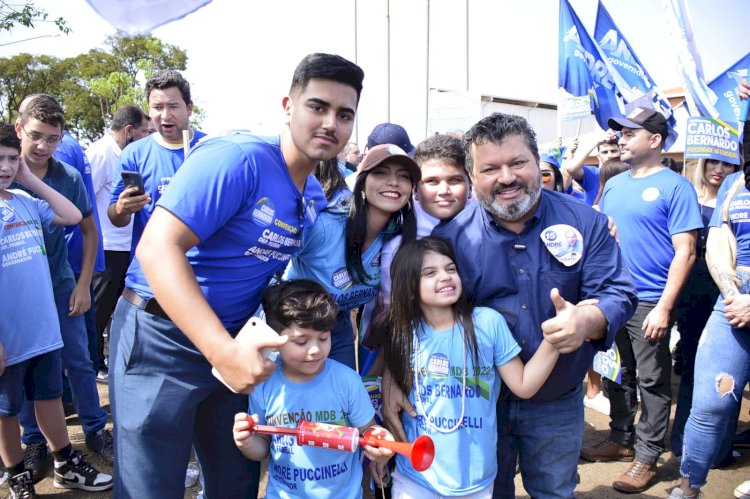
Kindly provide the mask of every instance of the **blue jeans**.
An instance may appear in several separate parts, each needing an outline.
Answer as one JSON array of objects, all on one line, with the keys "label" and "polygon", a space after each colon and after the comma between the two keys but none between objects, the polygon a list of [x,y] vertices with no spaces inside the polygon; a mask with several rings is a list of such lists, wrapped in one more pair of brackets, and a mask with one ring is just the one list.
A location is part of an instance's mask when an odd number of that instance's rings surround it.
[{"label": "blue jeans", "polygon": [[577,468],[583,437],[584,411],[582,400],[582,383],[575,390],[555,400],[543,402],[517,399],[503,386],[497,407],[498,429],[497,457],[498,469],[493,495],[494,499],[511,499],[515,497],[514,478],[516,470],[516,463],[520,462],[521,475],[527,494],[536,499],[559,498],[573,498],[578,479]]},{"label": "blue jeans", "polygon": [[[724,315],[723,297],[719,296],[698,348],[696,359],[692,409],[685,428],[683,450],[680,469],[681,476],[688,478],[691,487],[699,488],[705,485],[708,471],[719,452],[729,429],[734,424],[744,387],[750,380],[750,328],[738,329],[731,326]],[[750,273],[738,272],[741,293],[750,293]],[[728,379],[730,389],[720,388],[719,381]]]},{"label": "blue jeans", "polygon": [[[107,414],[101,407],[96,382],[96,375],[89,355],[87,334],[84,316],[71,317],[67,314],[71,292],[55,294],[55,301],[60,324],[61,334],[64,345],[61,351],[63,368],[66,372],[73,396],[74,405],[81,420],[84,433],[88,435],[95,433],[104,428],[107,420]],[[33,402],[26,401],[19,415],[19,420],[24,429],[22,440],[25,445],[41,442],[45,440],[37,424],[34,409]]]},{"label": "blue jeans", "polygon": [[151,498],[181,499],[184,495],[184,480],[191,447],[194,446],[203,476],[204,495],[207,499],[224,498],[257,498],[260,464],[244,457],[233,442],[232,426],[235,413],[248,411],[248,396],[232,393],[211,374],[211,365],[186,336],[170,321],[147,313],[121,298],[115,310],[111,326],[110,359],[110,399],[115,428],[115,468],[114,499]]}]

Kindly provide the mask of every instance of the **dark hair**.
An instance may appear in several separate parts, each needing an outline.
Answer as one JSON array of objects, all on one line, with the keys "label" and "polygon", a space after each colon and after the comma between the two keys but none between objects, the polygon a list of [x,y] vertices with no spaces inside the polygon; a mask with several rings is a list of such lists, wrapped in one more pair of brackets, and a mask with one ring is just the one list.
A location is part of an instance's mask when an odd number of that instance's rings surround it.
[{"label": "dark hair", "polygon": [[303,279],[288,281],[282,281],[268,287],[263,293],[261,299],[266,318],[266,323],[278,333],[293,325],[318,331],[330,331],[334,326],[338,312],[338,306],[334,299],[322,285],[315,281]]},{"label": "dark hair", "polygon": [[137,128],[143,123],[144,119],[150,119],[149,115],[144,112],[140,107],[132,105],[126,105],[117,110],[115,114],[110,128],[114,131],[118,131],[128,125]]},{"label": "dark hair", "polygon": [[611,178],[630,169],[630,165],[622,161],[618,158],[613,158],[606,161],[599,169],[599,191],[593,203],[594,205],[598,205],[603,194],[605,184]]},{"label": "dark hair", "polygon": [[13,125],[7,124],[2,124],[0,127],[0,146],[6,147],[18,150],[20,153],[21,147],[21,142]]},{"label": "dark hair", "polygon": [[466,155],[461,140],[453,136],[441,134],[429,137],[421,142],[416,146],[413,158],[421,167],[424,162],[434,159],[441,160],[450,163],[460,169],[465,170],[466,166]]},{"label": "dark hair", "polygon": [[295,70],[290,88],[290,94],[298,89],[304,90],[311,79],[326,79],[351,86],[356,90],[358,102],[362,89],[362,82],[364,78],[364,71],[357,65],[340,56],[336,55],[321,53],[314,53],[306,56],[298,65]]},{"label": "dark hair", "polygon": [[[349,211],[346,227],[346,250],[345,254],[347,270],[355,282],[365,283],[372,278],[365,271],[362,261],[362,255],[368,228],[368,203],[364,195],[366,180],[372,170],[359,172],[348,203]],[[402,243],[416,239],[417,226],[416,219],[410,199],[399,211],[392,214],[386,226],[388,233],[384,234],[383,243],[400,233],[402,237]]]},{"label": "dark hair", "polygon": [[63,110],[59,103],[51,96],[40,94],[32,99],[26,106],[23,113],[19,117],[20,124],[26,124],[28,120],[33,118],[45,124],[53,126],[59,126],[61,130],[64,128],[65,119]]},{"label": "dark hair", "polygon": [[[423,330],[422,322],[423,318],[420,296],[420,284],[425,254],[430,251],[443,255],[456,262],[455,254],[451,242],[436,236],[430,236],[403,244],[396,254],[391,267],[391,273],[394,278],[392,283],[389,325],[391,332],[384,346],[384,360],[391,374],[404,394],[411,393],[413,381],[412,357],[414,353],[413,346],[415,335]],[[463,327],[463,339],[467,352],[472,352],[475,367],[478,363],[479,353],[472,318],[473,308],[463,292],[457,302],[452,305],[455,320]]]},{"label": "dark hair", "polygon": [[622,134],[619,132],[615,135],[614,135],[609,139],[597,145],[597,153],[599,152],[600,148],[600,146],[605,145],[618,145],[619,140],[618,135]]},{"label": "dark hair", "polygon": [[323,189],[327,200],[330,201],[335,194],[343,189],[349,189],[339,168],[337,156],[327,160],[318,162],[313,170],[313,174],[320,184]]},{"label": "dark hair", "polygon": [[151,91],[156,89],[160,90],[164,90],[175,87],[178,88],[185,103],[188,104],[192,103],[189,83],[185,79],[178,71],[169,69],[160,71],[154,74],[147,82],[145,88],[145,97],[148,102]]},{"label": "dark hair", "polygon": [[551,172],[554,178],[554,191],[561,192],[565,192],[563,175],[559,168],[558,169],[555,165],[543,160],[541,160],[539,165],[540,171],[545,172],[541,168],[541,163],[548,164],[551,168]]},{"label": "dark hair", "polygon": [[683,166],[682,163],[678,163],[673,159],[665,155],[660,161],[661,165],[668,168],[676,173],[681,174]]},{"label": "dark hair", "polygon": [[479,145],[491,142],[496,144],[500,144],[508,137],[514,135],[520,136],[524,141],[535,157],[538,156],[538,148],[536,138],[536,134],[529,124],[527,120],[519,116],[500,113],[494,113],[477,122],[465,135],[463,141],[466,157],[466,169],[471,172],[473,168],[472,145]]}]

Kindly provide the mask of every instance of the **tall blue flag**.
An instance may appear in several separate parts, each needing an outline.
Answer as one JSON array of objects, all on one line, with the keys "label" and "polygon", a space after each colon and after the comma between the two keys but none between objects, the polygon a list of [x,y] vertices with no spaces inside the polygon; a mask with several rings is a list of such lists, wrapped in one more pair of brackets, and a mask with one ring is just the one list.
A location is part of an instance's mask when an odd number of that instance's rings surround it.
[{"label": "tall blue flag", "polygon": [[718,118],[726,122],[735,122],[739,120],[739,116],[740,108],[742,103],[738,97],[737,90],[742,79],[747,79],[750,81],[749,73],[750,63],[750,54],[747,54],[733,65],[718,76],[707,85],[713,92],[717,99],[713,104],[718,113]]},{"label": "tall blue flag", "polygon": [[628,112],[637,106],[652,108],[664,115],[670,126],[670,137],[664,137],[666,150],[674,143],[677,137],[675,130],[676,122],[671,105],[658,89],[629,44],[617,27],[603,5],[599,2],[594,35],[612,77],[616,84],[618,92],[626,104],[624,111]]},{"label": "tall blue flag", "polygon": [[558,85],[569,93],[576,96],[589,95],[591,99],[592,109],[599,126],[605,130],[609,129],[607,122],[610,117],[625,117],[624,101],[610,72],[608,66],[601,55],[598,45],[591,39],[567,0],[560,0],[559,51],[559,68]]}]

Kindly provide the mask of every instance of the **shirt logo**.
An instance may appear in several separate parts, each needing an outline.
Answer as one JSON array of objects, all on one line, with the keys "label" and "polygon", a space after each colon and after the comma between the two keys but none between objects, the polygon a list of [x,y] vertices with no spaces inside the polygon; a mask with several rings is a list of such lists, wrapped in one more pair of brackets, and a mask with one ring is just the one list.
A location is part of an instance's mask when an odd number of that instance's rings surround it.
[{"label": "shirt logo", "polygon": [[352,284],[352,279],[347,269],[344,267],[335,271],[332,276],[331,280],[331,284],[338,289],[343,290],[348,289]]},{"label": "shirt logo", "polygon": [[430,356],[428,361],[427,370],[430,376],[437,378],[444,378],[448,376],[450,369],[450,362],[447,356],[441,353],[435,353]]},{"label": "shirt logo", "polygon": [[253,210],[252,215],[253,221],[258,225],[264,227],[270,226],[273,222],[275,214],[275,208],[273,203],[268,197],[264,197],[257,202]]},{"label": "shirt logo", "polygon": [[653,202],[659,197],[660,193],[657,187],[649,187],[642,192],[641,196],[643,201],[648,202]]},{"label": "shirt logo", "polygon": [[7,223],[12,221],[15,217],[13,212],[9,209],[7,208],[3,208],[0,212],[0,219],[3,223]]},{"label": "shirt logo", "polygon": [[540,235],[542,241],[547,249],[559,262],[568,267],[575,265],[582,258],[583,244],[583,238],[580,232],[575,228],[566,224],[557,224],[544,229]]}]

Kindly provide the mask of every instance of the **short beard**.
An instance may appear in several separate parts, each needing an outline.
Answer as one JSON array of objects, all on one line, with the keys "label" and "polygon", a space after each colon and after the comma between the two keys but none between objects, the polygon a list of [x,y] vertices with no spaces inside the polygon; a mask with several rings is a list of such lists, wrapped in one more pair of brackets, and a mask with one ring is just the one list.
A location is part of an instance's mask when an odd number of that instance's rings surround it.
[{"label": "short beard", "polygon": [[[523,218],[535,207],[541,196],[541,174],[530,184],[525,186],[522,182],[517,181],[509,185],[496,185],[488,198],[482,194],[477,193],[477,197],[482,207],[490,213],[495,219],[506,222],[515,222]],[[520,199],[512,202],[503,203],[495,198],[495,194],[502,189],[511,186],[516,186],[523,187],[524,196]]]}]

